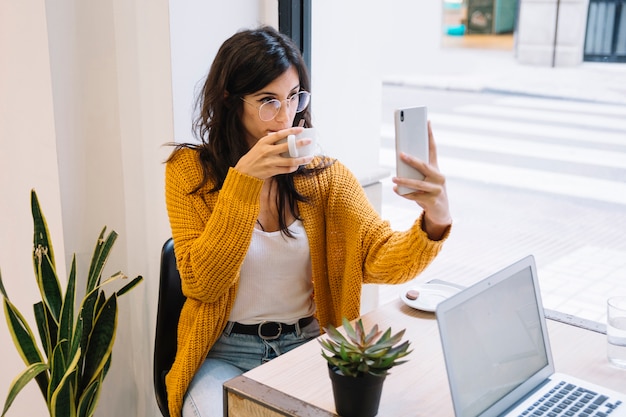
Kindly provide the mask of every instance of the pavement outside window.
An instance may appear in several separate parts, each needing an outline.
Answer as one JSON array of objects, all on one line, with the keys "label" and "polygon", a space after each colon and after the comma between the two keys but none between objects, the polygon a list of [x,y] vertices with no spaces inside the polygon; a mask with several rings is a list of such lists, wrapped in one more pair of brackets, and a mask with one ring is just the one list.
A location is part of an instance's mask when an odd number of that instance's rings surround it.
[{"label": "pavement outside window", "polygon": [[[544,304],[546,308],[597,322],[606,322],[606,300],[610,295],[626,294],[626,64],[584,64],[574,68],[525,67],[516,63],[511,52],[459,50],[442,53],[441,59],[434,59],[419,73],[387,76],[383,89],[380,165],[391,173],[395,171],[393,151],[393,123],[389,115],[396,106],[449,102],[447,106],[434,106],[429,112],[439,149],[440,168],[446,175],[454,220],[453,233],[441,254],[429,268],[412,282],[399,286],[384,286],[379,294],[382,303],[395,299],[413,285],[435,279],[469,285],[529,254],[536,256]],[[383,182],[382,214],[396,229],[406,229],[415,219],[419,209],[394,194],[388,177]],[[462,61],[470,63],[462,71],[445,63]]]}]

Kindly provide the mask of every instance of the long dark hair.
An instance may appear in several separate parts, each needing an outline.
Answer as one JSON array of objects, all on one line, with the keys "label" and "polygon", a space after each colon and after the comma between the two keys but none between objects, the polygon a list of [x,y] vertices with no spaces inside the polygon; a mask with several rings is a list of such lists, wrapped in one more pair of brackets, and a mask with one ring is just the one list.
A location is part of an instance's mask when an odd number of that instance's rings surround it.
[{"label": "long dark hair", "polygon": [[[218,51],[202,89],[196,100],[197,115],[193,124],[193,131],[200,144],[178,144],[177,149],[185,147],[197,150],[203,174],[202,179],[191,192],[196,193],[211,180],[214,185],[210,192],[218,192],[222,187],[229,168],[236,165],[239,160],[249,149],[241,119],[243,102],[241,97],[258,91],[280,76],[292,66],[297,70],[301,90],[311,91],[309,74],[299,49],[289,38],[271,27],[265,26],[256,29],[240,31],[225,41]],[[317,166],[310,168],[300,167],[296,172],[277,176],[272,179],[277,182],[278,190],[277,202],[280,228],[283,233],[291,237],[285,218],[286,208],[295,217],[300,219],[296,209],[297,202],[306,202],[307,198],[296,191],[294,184],[294,175],[310,175],[329,166],[332,162],[327,158],[322,158]],[[293,126],[297,126],[303,119],[307,127],[312,127],[309,105],[305,110],[296,115]]]}]

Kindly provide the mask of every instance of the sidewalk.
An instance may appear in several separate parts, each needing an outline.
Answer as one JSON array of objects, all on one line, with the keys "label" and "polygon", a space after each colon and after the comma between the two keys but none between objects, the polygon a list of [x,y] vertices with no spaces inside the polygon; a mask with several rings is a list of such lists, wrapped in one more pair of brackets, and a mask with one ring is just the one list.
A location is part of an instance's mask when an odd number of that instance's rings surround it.
[{"label": "sidewalk", "polygon": [[[623,294],[626,289],[623,278],[626,273],[626,242],[620,233],[626,223],[623,210],[618,209],[608,218],[593,205],[580,204],[566,199],[558,204],[547,194],[533,194],[531,204],[527,199],[528,193],[500,188],[494,191],[461,177],[449,177],[450,198],[455,218],[454,234],[446,244],[444,250],[433,263],[416,281],[397,287],[383,287],[379,296],[384,303],[416,284],[436,279],[467,285],[530,253],[536,255],[545,307],[575,317],[600,323],[606,322],[606,298],[613,294]],[[385,78],[384,83],[432,89],[479,92],[491,92],[607,104],[607,106],[589,106],[603,111],[603,107],[620,106],[619,110],[606,118],[622,118],[622,106],[626,106],[626,64],[600,63],[586,63],[570,68],[535,67],[518,64],[512,51],[468,49],[445,49],[431,57],[412,74],[394,74]],[[390,181],[383,181],[383,216],[399,230],[405,230],[414,219],[414,209],[406,207],[392,195]],[[606,126],[616,138],[615,152],[623,153],[626,137],[620,143],[619,135],[624,135],[625,129]],[[571,121],[564,119],[553,122],[559,127],[567,127]],[[474,202],[492,201],[496,195],[498,204],[483,206]],[[534,216],[534,223],[528,224],[517,219]]]},{"label": "sidewalk", "polygon": [[597,63],[585,62],[575,67],[543,67],[524,65],[518,63],[512,51],[453,48],[446,48],[429,58],[420,69],[419,73],[403,74],[390,74],[383,79],[384,83],[419,87],[462,91],[506,93],[551,98],[567,99],[612,104],[626,104],[626,64],[618,63]]}]

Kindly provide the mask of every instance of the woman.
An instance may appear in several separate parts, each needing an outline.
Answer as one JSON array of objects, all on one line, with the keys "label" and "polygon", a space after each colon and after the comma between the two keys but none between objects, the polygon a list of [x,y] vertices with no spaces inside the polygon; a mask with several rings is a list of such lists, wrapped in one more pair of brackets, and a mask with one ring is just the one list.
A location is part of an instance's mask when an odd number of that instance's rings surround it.
[{"label": "woman", "polygon": [[[285,158],[279,155],[288,151],[288,145],[278,141],[301,131],[301,120],[310,128],[309,77],[300,52],[290,39],[269,27],[239,32],[221,45],[196,104],[200,112],[194,126],[200,143],[178,145],[166,165],[166,200],[183,291],[187,298],[180,317],[176,359],[166,379],[171,416],[221,416],[223,382],[318,336],[327,324],[340,325],[342,316],[353,319],[359,316],[361,283],[401,283],[412,279],[430,263],[439,251],[451,225],[444,179],[438,171],[434,141],[429,127],[431,165],[404,154],[403,159],[427,176],[421,181],[394,178],[394,183],[416,190],[404,197],[415,201],[424,210],[410,230],[394,233],[369,203],[357,179],[339,162],[326,157]],[[299,147],[308,144],[311,139],[299,139]]]}]

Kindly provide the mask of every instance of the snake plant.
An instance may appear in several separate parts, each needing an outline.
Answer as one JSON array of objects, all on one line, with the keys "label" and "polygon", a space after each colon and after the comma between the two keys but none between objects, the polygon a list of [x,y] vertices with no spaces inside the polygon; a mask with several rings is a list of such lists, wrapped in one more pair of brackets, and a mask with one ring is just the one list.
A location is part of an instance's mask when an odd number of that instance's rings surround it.
[{"label": "snake plant", "polygon": [[34,304],[34,313],[39,339],[39,345],[34,333],[22,314],[9,299],[0,274],[0,291],[2,295],[6,320],[15,345],[27,368],[12,381],[1,416],[5,415],[21,389],[34,379],[38,385],[47,405],[50,417],[86,417],[94,415],[103,381],[110,367],[117,324],[117,299],[140,283],[143,278],[139,275],[120,289],[107,296],[103,290],[103,286],[126,276],[119,272],[106,279],[102,280],[102,272],[117,235],[113,230],[106,235],[105,226],[97,239],[87,277],[85,295],[76,312],[75,307],[77,274],[75,254],[72,261],[64,295],[57,275],[53,248],[47,225],[34,189],[31,193],[31,206],[34,225],[33,258],[35,277],[42,300]]},{"label": "snake plant", "polygon": [[374,325],[370,332],[366,333],[361,319],[357,320],[354,327],[344,316],[342,322],[346,337],[333,326],[329,325],[325,330],[328,337],[320,340],[322,347],[322,355],[328,362],[330,366],[346,376],[356,377],[366,374],[382,376],[387,375],[390,368],[406,362],[400,359],[412,352],[408,350],[410,344],[409,340],[399,344],[405,332],[405,329],[393,335],[389,327],[384,333],[378,330],[378,325]]}]

